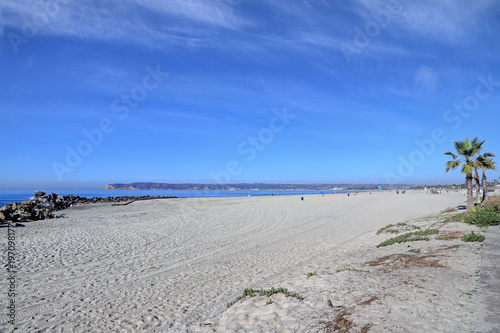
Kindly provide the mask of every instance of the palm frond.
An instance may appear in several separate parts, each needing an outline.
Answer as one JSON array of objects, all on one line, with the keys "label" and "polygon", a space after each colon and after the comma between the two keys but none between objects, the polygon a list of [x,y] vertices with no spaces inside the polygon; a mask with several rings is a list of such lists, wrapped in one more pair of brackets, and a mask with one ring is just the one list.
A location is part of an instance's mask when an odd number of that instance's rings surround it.
[{"label": "palm frond", "polygon": [[473,156],[479,153],[482,148],[482,146],[485,142],[485,140],[481,142],[478,142],[478,137],[475,137],[471,143],[471,152],[472,156]]},{"label": "palm frond", "polygon": [[466,142],[460,141],[453,141],[454,146],[457,153],[457,154],[461,155],[461,152],[467,147],[465,143]]},{"label": "palm frond", "polygon": [[[461,166],[461,172],[472,178],[473,173],[476,180],[479,178],[478,173],[478,169],[486,170],[489,169],[495,170],[495,162],[487,160],[497,156],[492,153],[487,153],[477,156],[480,153],[485,140],[480,141],[478,137],[474,137],[471,141],[470,137],[465,137],[463,141],[452,141],[455,149],[456,153],[448,152],[442,153],[445,155],[451,156],[453,160],[446,163],[446,172],[457,167]],[[462,160],[458,160],[460,156]]]},{"label": "palm frond", "polygon": [[491,158],[486,158],[484,162],[483,163],[483,170],[491,170],[496,171],[496,162]]},{"label": "palm frond", "polygon": [[442,154],[452,156],[453,159],[456,160],[458,156],[454,154],[451,152],[446,152]]},{"label": "palm frond", "polygon": [[461,172],[467,175],[472,175],[472,173],[474,169],[473,165],[470,163],[464,163],[462,166]]},{"label": "palm frond", "polygon": [[447,173],[450,169],[454,169],[460,166],[461,162],[458,160],[454,159],[454,160],[446,162],[446,167],[445,172]]}]

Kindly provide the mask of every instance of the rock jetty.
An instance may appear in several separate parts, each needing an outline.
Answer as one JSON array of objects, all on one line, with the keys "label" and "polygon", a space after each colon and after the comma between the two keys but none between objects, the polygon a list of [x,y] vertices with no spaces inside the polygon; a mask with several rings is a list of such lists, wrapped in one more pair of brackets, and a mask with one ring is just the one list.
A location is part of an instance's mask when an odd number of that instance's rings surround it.
[{"label": "rock jetty", "polygon": [[33,196],[28,200],[17,203],[9,203],[0,208],[0,223],[17,222],[30,222],[50,218],[59,217],[54,212],[72,207],[76,205],[99,203],[111,203],[115,204],[122,203],[130,203],[134,201],[141,200],[176,198],[172,196],[135,196],[105,197],[106,198],[97,197],[89,198],[77,196],[71,194],[66,196],[58,195],[54,193],[46,194],[45,192],[35,191]]}]

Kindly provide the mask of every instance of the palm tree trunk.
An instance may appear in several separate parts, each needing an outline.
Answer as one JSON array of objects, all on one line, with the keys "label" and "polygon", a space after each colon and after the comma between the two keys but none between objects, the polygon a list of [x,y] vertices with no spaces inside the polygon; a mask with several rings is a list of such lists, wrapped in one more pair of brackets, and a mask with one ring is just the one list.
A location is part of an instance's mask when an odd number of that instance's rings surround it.
[{"label": "palm tree trunk", "polygon": [[466,175],[466,179],[467,195],[467,210],[469,210],[474,206],[473,197],[473,184],[472,180],[473,178],[471,173],[470,175]]},{"label": "palm tree trunk", "polygon": [[475,203],[479,203],[480,185],[479,175],[478,174],[477,169],[475,169],[475,174],[474,179],[476,183],[476,196]]},{"label": "palm tree trunk", "polygon": [[480,203],[479,199],[481,186],[479,181],[476,181],[476,194],[475,203]]},{"label": "palm tree trunk", "polygon": [[483,193],[482,202],[485,202],[487,199],[488,195],[487,182],[487,178],[484,171],[483,170],[482,181],[483,189]]}]

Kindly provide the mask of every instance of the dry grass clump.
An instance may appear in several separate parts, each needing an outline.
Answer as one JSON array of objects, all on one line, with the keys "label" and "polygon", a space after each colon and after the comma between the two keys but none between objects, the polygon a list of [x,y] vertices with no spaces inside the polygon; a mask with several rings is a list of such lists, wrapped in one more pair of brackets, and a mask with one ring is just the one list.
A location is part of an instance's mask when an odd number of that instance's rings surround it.
[{"label": "dry grass clump", "polygon": [[415,267],[446,267],[437,260],[432,260],[429,258],[434,258],[438,256],[434,255],[408,254],[394,254],[392,255],[385,256],[377,259],[367,263],[371,266],[382,266],[383,268],[398,269],[403,269]]},{"label": "dry grass clump", "polygon": [[340,333],[348,333],[353,327],[353,321],[346,317],[348,317],[353,313],[351,313],[346,310],[342,310],[337,316],[336,318],[330,321],[326,322],[324,328],[324,332],[329,333],[339,332]]},{"label": "dry grass clump", "polygon": [[440,232],[438,236],[435,238],[438,240],[446,240],[461,239],[465,234],[465,232],[459,231],[442,231],[444,232]]},{"label": "dry grass clump", "polygon": [[459,248],[459,245],[451,245],[453,246],[448,246],[437,249],[435,252],[447,251],[448,250]]},{"label": "dry grass clump", "polygon": [[364,272],[366,271],[362,269],[352,268],[348,267],[350,268],[347,268],[337,269],[335,273],[338,273],[346,271],[363,272]]},{"label": "dry grass clump", "polygon": [[[246,299],[247,297],[251,298],[257,296],[257,295],[261,296],[265,296],[269,297],[275,294],[280,293],[284,294],[287,297],[293,297],[298,299],[302,302],[303,298],[299,293],[294,293],[290,292],[285,288],[275,288],[273,287],[267,290],[262,289],[256,290],[252,288],[248,288],[244,290],[242,295],[240,296],[234,301],[230,303],[227,303],[227,308],[229,308],[241,300]],[[271,304],[271,302],[265,304]]]},{"label": "dry grass clump", "polygon": [[354,332],[367,333],[374,324],[366,324],[355,330],[354,325],[352,320],[348,317],[353,313],[345,309],[338,314],[336,318],[332,320],[325,323],[322,332],[329,333],[345,333]]},{"label": "dry grass clump", "polygon": [[365,333],[369,332],[370,328],[374,325],[372,324],[365,324],[365,325],[361,327],[360,333]]},{"label": "dry grass clump", "polygon": [[379,297],[375,296],[373,296],[368,299],[358,304],[362,306],[367,306],[371,304],[373,302],[379,299]]},{"label": "dry grass clump", "polygon": [[491,195],[489,196],[488,197],[488,201],[487,199],[486,203],[496,203],[500,204],[500,195]]},{"label": "dry grass clump", "polygon": [[441,214],[449,213],[457,211],[456,210],[456,208],[450,207],[447,208],[441,211]]}]

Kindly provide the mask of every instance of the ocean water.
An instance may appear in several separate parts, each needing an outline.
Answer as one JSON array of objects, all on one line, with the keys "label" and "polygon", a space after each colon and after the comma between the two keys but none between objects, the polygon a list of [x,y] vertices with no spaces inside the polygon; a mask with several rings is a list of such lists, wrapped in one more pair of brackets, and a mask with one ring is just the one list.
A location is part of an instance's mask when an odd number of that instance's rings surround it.
[{"label": "ocean water", "polygon": [[[292,190],[273,191],[269,190],[247,190],[243,191],[235,190],[214,190],[210,191],[194,190],[42,190],[43,192],[50,193],[55,193],[59,195],[67,195],[72,194],[77,196],[90,198],[95,197],[99,197],[138,196],[175,196],[180,198],[195,197],[230,197],[253,196],[268,196],[280,194],[281,195],[294,195],[325,194],[354,192],[356,191],[340,191]],[[19,202],[27,200],[33,196],[34,190],[0,190],[0,208],[7,203]]]}]

